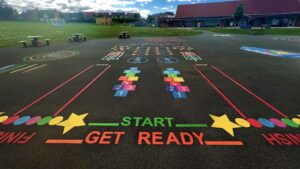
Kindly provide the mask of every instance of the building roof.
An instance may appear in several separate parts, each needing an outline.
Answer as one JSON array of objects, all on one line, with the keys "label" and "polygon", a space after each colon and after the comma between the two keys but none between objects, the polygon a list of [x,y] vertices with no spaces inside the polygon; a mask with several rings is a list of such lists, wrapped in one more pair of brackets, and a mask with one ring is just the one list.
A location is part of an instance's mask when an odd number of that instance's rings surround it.
[{"label": "building roof", "polygon": [[300,1],[298,0],[242,0],[244,1],[245,9],[245,14],[248,15],[258,15],[275,14],[294,13],[300,13]]},{"label": "building roof", "polygon": [[176,18],[187,18],[210,17],[225,17],[232,16],[235,12],[240,3],[244,2],[245,15],[263,15],[272,14],[295,13],[300,13],[300,0],[237,0],[235,1],[220,2],[212,3],[201,3],[197,4],[179,5],[176,14]]},{"label": "building roof", "polygon": [[180,5],[177,7],[176,18],[186,18],[205,17],[213,17],[228,16],[232,16],[237,7],[240,3],[240,1],[229,1],[227,2],[205,3],[194,4],[184,5]]}]

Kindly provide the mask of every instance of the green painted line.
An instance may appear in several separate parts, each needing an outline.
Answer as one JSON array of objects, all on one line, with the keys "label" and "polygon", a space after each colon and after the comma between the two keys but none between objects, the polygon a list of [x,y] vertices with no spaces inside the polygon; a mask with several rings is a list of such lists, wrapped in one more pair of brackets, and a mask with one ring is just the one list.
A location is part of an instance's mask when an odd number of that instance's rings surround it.
[{"label": "green painted line", "polygon": [[119,126],[119,123],[89,123],[88,126],[104,127],[115,127]]},{"label": "green painted line", "polygon": [[207,126],[207,124],[176,124],[175,126],[178,128],[206,128]]}]

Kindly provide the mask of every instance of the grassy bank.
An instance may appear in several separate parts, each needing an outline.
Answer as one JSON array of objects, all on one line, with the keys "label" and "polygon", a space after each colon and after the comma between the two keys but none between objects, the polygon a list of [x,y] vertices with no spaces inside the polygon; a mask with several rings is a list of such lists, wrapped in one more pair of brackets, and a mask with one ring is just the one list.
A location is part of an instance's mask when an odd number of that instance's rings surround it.
[{"label": "grassy bank", "polygon": [[281,28],[263,29],[254,29],[248,30],[242,29],[244,30],[237,28],[238,29],[226,28],[202,28],[199,30],[204,30],[217,33],[221,33],[236,34],[240,34],[257,35],[300,35],[300,28]]},{"label": "grassy bank", "polygon": [[127,31],[134,37],[143,37],[166,36],[185,36],[192,35],[201,34],[201,30],[189,29],[174,29],[143,27],[133,27],[120,25],[108,26],[100,26],[90,23],[68,23],[63,27],[53,27],[51,24],[38,22],[22,22],[4,21],[0,21],[0,47],[12,46],[19,45],[19,40],[28,40],[25,38],[29,35],[38,35],[51,39],[52,42],[67,41],[67,37],[68,37],[73,33],[82,33],[90,39],[113,38],[117,37],[118,33],[122,31]]}]

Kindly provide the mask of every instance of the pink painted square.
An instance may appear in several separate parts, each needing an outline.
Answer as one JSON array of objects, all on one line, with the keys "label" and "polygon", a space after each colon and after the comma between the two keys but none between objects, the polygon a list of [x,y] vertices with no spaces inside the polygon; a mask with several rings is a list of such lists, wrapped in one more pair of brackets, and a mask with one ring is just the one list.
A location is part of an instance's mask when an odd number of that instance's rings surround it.
[{"label": "pink painted square", "polygon": [[178,93],[179,92],[190,92],[190,90],[188,86],[177,86]]},{"label": "pink painted square", "polygon": [[125,85],[124,90],[131,91],[135,91],[136,89],[136,85]]},{"label": "pink painted square", "polygon": [[124,80],[122,83],[122,85],[125,85],[123,86],[127,85],[131,85],[133,82],[134,81]]}]

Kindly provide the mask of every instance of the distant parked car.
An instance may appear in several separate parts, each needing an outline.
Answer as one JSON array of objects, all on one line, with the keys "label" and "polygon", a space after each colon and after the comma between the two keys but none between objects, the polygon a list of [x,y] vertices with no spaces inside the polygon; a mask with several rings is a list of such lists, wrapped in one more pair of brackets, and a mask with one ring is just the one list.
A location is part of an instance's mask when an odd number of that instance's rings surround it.
[{"label": "distant parked car", "polygon": [[241,23],[240,25],[240,29],[251,29],[252,27],[252,26],[246,23]]}]

